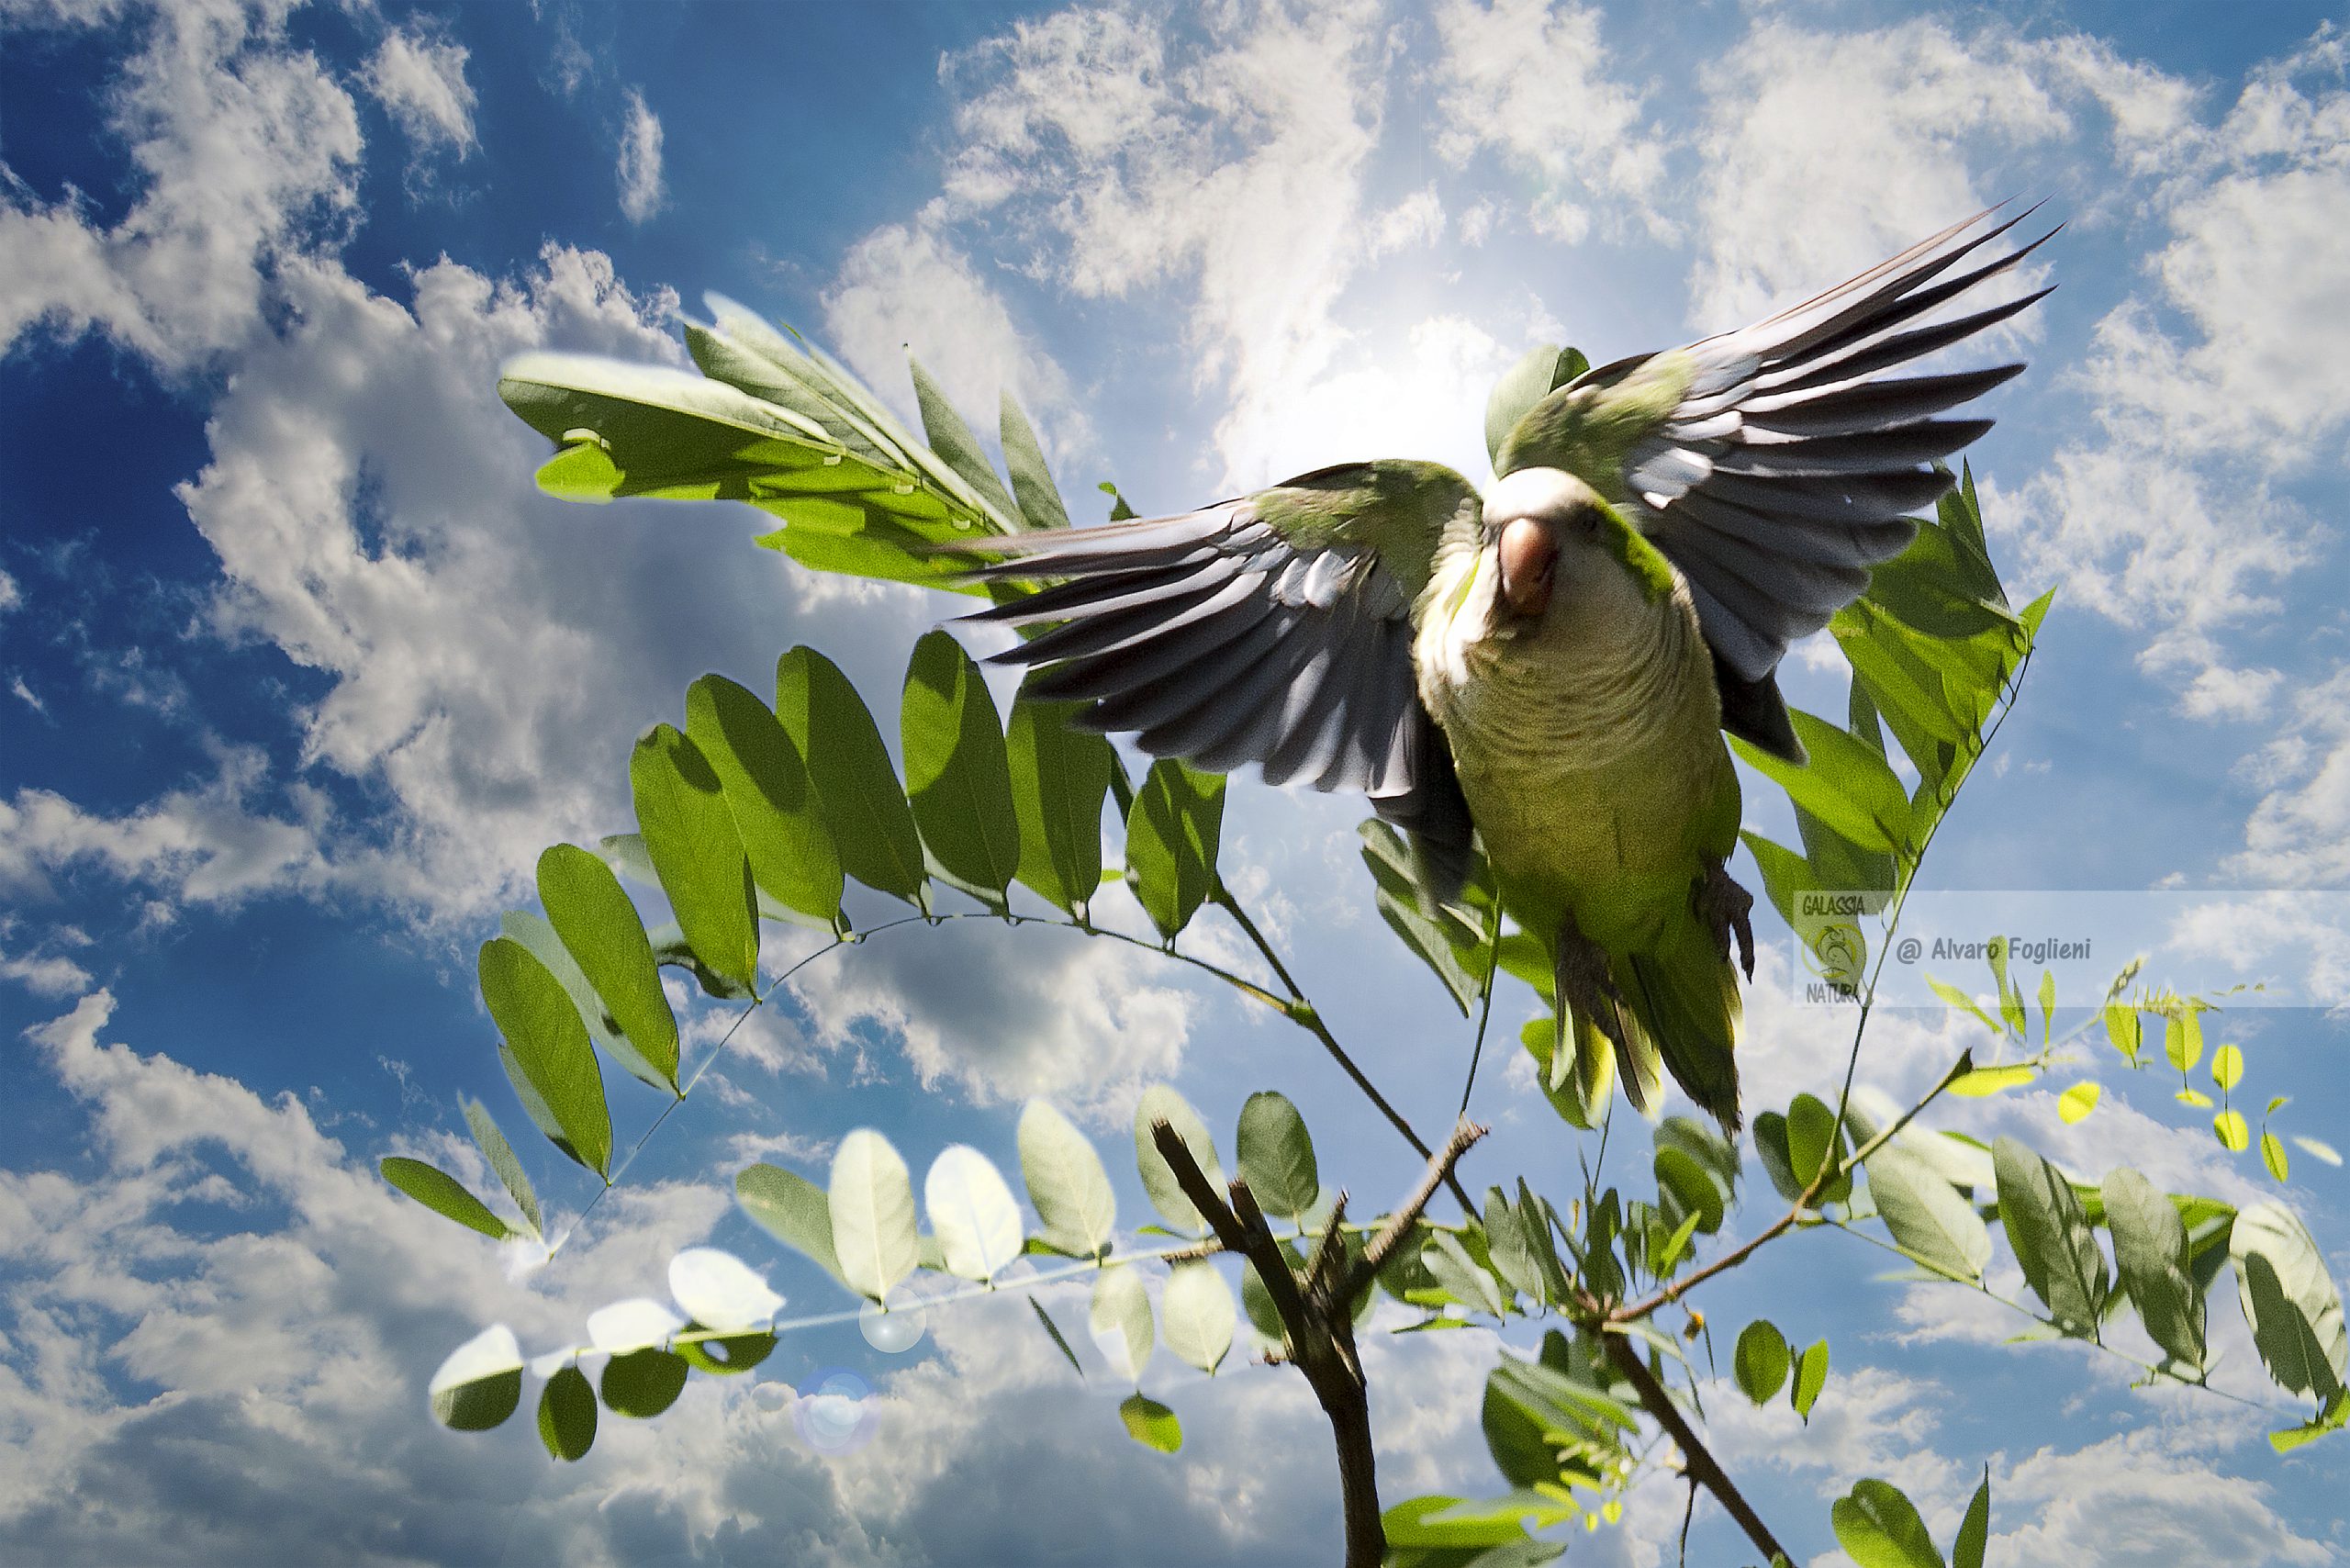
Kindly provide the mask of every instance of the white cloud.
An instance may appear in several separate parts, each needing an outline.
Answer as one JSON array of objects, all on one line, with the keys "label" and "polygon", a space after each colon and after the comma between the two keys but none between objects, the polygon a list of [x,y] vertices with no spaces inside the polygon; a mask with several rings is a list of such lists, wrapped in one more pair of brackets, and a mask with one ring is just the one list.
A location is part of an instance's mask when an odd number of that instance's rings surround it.
[{"label": "white cloud", "polygon": [[72,960],[57,954],[10,956],[0,953],[0,978],[17,982],[36,996],[51,999],[76,995],[88,989],[93,980],[89,972]]},{"label": "white cloud", "polygon": [[158,8],[148,24],[146,48],[126,63],[113,92],[111,129],[126,144],[140,188],[126,212],[106,224],[89,197],[72,190],[45,204],[14,181],[0,197],[0,247],[11,259],[0,282],[0,347],[43,320],[69,336],[93,326],[173,374],[241,342],[261,322],[264,267],[309,252],[319,233],[354,205],[360,135],[352,104],[312,55],[283,48],[283,17],[217,1]]},{"label": "white cloud", "polygon": [[463,160],[477,147],[474,116],[476,96],[464,73],[470,52],[463,46],[423,28],[397,28],[387,32],[360,75],[363,83],[383,105],[420,154],[450,151]]},{"label": "white cloud", "polygon": [[1175,966],[1109,940],[973,921],[934,929],[906,928],[812,966],[793,981],[793,991],[813,1017],[818,1044],[832,1053],[855,1047],[857,1025],[875,1024],[899,1036],[919,1080],[926,1090],[949,1081],[977,1103],[1046,1096],[1104,1121],[1127,1108],[1145,1083],[1172,1077],[1181,1061],[1199,1002],[1175,981]]},{"label": "white cloud", "polygon": [[1435,15],[1442,51],[1436,73],[1441,128],[1436,145],[1440,155],[1459,166],[1484,149],[1495,150],[1510,166],[1537,174],[1544,186],[1532,202],[1536,229],[1572,245],[1591,229],[1595,199],[1603,230],[1614,236],[1635,227],[1662,241],[1673,238],[1677,225],[1654,202],[1665,173],[1666,140],[1645,120],[1644,94],[1616,80],[1609,52],[1600,36],[1602,13],[1595,6],[1535,0],[1449,0]]},{"label": "white cloud", "polygon": [[621,212],[633,224],[643,224],[661,209],[666,198],[663,164],[663,128],[638,89],[632,87],[625,93],[625,118],[621,131],[616,171]]},{"label": "white cloud", "polygon": [[14,577],[4,570],[0,570],[0,618],[22,606],[23,596],[19,586]]},{"label": "white cloud", "polygon": [[1013,389],[1044,441],[1059,453],[1090,443],[1090,423],[1071,403],[1066,375],[1048,355],[1024,337],[1004,303],[927,215],[910,225],[889,225],[868,233],[851,248],[823,296],[824,321],[834,350],[867,381],[912,412],[905,359],[910,349],[983,439],[994,437],[1001,392]]},{"label": "white cloud", "polygon": [[2296,694],[2284,730],[2251,759],[2250,773],[2267,790],[2247,821],[2244,849],[2231,859],[2230,868],[2236,873],[2277,886],[2341,886],[2350,879],[2350,667],[2336,667],[2330,678]]},{"label": "white cloud", "polygon": [[1435,244],[1443,236],[1445,214],[1442,202],[1433,185],[1412,194],[1379,216],[1373,226],[1371,247],[1373,256]]}]

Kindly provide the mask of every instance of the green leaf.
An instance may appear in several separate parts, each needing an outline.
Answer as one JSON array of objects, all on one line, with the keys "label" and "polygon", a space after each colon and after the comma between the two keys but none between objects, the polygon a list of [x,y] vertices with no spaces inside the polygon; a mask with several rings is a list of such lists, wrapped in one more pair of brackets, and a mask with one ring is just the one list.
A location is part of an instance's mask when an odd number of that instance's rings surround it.
[{"label": "green leaf", "polygon": [[603,1404],[617,1415],[647,1420],[665,1412],[677,1398],[688,1378],[689,1368],[686,1359],[671,1350],[656,1348],[644,1348],[611,1356],[601,1374],[599,1384]]},{"label": "green leaf", "polygon": [[865,885],[923,907],[924,875],[922,842],[910,806],[868,709],[838,667],[822,655],[801,645],[787,652],[778,662],[776,714],[787,735],[803,759],[845,872]]},{"label": "green leaf", "polygon": [[1733,738],[1732,744],[1740,757],[1785,790],[1791,799],[1861,849],[1890,853],[1904,852],[1908,842],[1910,810],[1908,791],[1882,756],[1841,728],[1801,711],[1791,711],[1791,722],[1810,757],[1807,765],[1795,765]]},{"label": "green leaf", "polygon": [[1000,441],[1020,515],[1030,529],[1067,528],[1070,521],[1033,427],[1008,389],[1001,396]]},{"label": "green leaf", "polygon": [[1199,1234],[1206,1224],[1179,1183],[1153,1140],[1153,1123],[1161,1119],[1169,1122],[1192,1154],[1213,1191],[1225,1185],[1212,1138],[1200,1116],[1176,1091],[1162,1084],[1147,1088],[1137,1103],[1135,1122],[1135,1138],[1138,1172],[1153,1205],[1170,1226],[1189,1234]]},{"label": "green leaf", "polygon": [[1781,1331],[1767,1319],[1758,1319],[1746,1326],[1737,1339],[1733,1361],[1734,1375],[1740,1388],[1757,1406],[1769,1403],[1785,1383],[1791,1369],[1791,1351]]},{"label": "green leaf", "polygon": [[[594,1046],[639,1081],[671,1093],[675,1092],[667,1077],[631,1043],[552,925],[541,914],[527,911],[509,911],[500,915],[498,934],[517,941],[547,967],[577,1008]],[[647,863],[647,886],[655,885]],[[628,839],[642,845],[632,834]]]},{"label": "green leaf", "polygon": [[1214,885],[1225,784],[1223,776],[1200,772],[1176,760],[1162,758],[1152,765],[1127,819],[1125,854],[1129,885],[1164,939],[1169,942],[1186,926]]},{"label": "green leaf", "polygon": [[2217,1086],[2224,1092],[2232,1091],[2241,1081],[2243,1070],[2243,1056],[2240,1048],[2232,1044],[2221,1045],[2214,1053],[2210,1069],[2210,1076]]},{"label": "green leaf", "polygon": [[2340,1167],[2343,1163],[2343,1158],[2331,1145],[2315,1138],[2300,1135],[2293,1135],[2291,1141],[2312,1157],[2332,1167]]},{"label": "green leaf", "polygon": [[485,1329],[451,1353],[435,1372],[427,1390],[434,1417],[453,1429],[465,1431],[488,1430],[503,1423],[519,1406],[523,1362],[515,1336],[508,1327],[500,1323]]},{"label": "green leaf", "polygon": [[800,750],[767,706],[749,689],[712,673],[697,679],[688,691],[686,733],[715,771],[756,887],[779,905],[829,926],[838,920],[844,882],[839,855]]},{"label": "green leaf", "polygon": [[1507,1315],[1503,1285],[1491,1271],[1472,1257],[1457,1238],[1449,1231],[1435,1230],[1422,1252],[1422,1260],[1439,1286],[1462,1305],[1498,1318]]},{"label": "green leaf", "polygon": [[998,908],[1020,867],[1022,844],[1000,717],[976,662],[946,632],[934,630],[917,641],[906,673],[900,715],[908,798],[921,837],[934,860],[948,876]]},{"label": "green leaf", "polygon": [[672,1093],[677,1092],[678,1033],[674,1014],[662,990],[650,942],[634,905],[601,857],[563,843],[545,849],[538,861],[537,884],[549,923],[596,997],[639,1057]]},{"label": "green leaf", "polygon": [[543,1223],[535,1191],[511,1147],[486,1107],[479,1102],[467,1097],[462,1100],[463,1110],[476,1144],[527,1221],[533,1238],[543,1235]]},{"label": "green leaf", "polygon": [[827,1196],[833,1240],[845,1282],[860,1294],[878,1303],[917,1267],[919,1243],[913,1195],[906,1162],[882,1135],[866,1127],[850,1132],[842,1141],[833,1161]]},{"label": "green leaf", "polygon": [[1943,1568],[1943,1560],[1932,1543],[1914,1506],[1896,1486],[1878,1479],[1857,1481],[1848,1496],[1837,1499],[1831,1506],[1831,1524],[1840,1544],[1860,1568]]},{"label": "green leaf", "polygon": [[753,1370],[771,1355],[778,1342],[776,1335],[768,1330],[694,1340],[681,1340],[672,1348],[692,1368],[711,1375],[738,1375]]},{"label": "green leaf", "polygon": [[408,1196],[447,1218],[498,1240],[518,1233],[454,1178],[426,1162],[404,1157],[386,1157],[379,1161],[379,1172],[387,1182]]},{"label": "green leaf", "polygon": [[1253,1093],[1244,1104],[1238,1120],[1237,1148],[1237,1169],[1264,1210],[1300,1222],[1320,1197],[1317,1165],[1312,1142],[1302,1115],[1286,1097],[1272,1091]]},{"label": "green leaf", "polygon": [[[1851,1152],[1832,1108],[1810,1093],[1799,1093],[1790,1104],[1785,1119],[1785,1140],[1790,1173],[1797,1185],[1791,1201],[1809,1186],[1831,1159],[1841,1164]],[[1849,1203],[1852,1193],[1852,1174],[1846,1170],[1829,1182],[1817,1195],[1817,1202]]]},{"label": "green leaf", "polygon": [[2093,1080],[2074,1084],[2065,1089],[2059,1097],[2058,1111],[2061,1120],[2067,1125],[2077,1124],[2090,1114],[2098,1105],[2101,1095],[2101,1085]]},{"label": "green leaf", "polygon": [[1176,1453],[1182,1447],[1182,1434],[1179,1418],[1169,1407],[1136,1392],[1120,1405],[1120,1416],[1130,1437],[1142,1445],[1164,1453]]},{"label": "green leaf", "polygon": [[1498,1186],[1489,1188],[1483,1217],[1489,1258],[1495,1272],[1515,1291],[1539,1303],[1548,1300],[1544,1271],[1538,1260],[1537,1249],[1544,1238],[1534,1227],[1543,1224],[1539,1208],[1529,1215],[1517,1211]]},{"label": "green leaf", "polygon": [[762,1161],[744,1168],[736,1178],[737,1201],[745,1212],[768,1232],[818,1263],[836,1280],[849,1283],[834,1248],[829,1196],[824,1190],[794,1172]]},{"label": "green leaf", "polygon": [[577,1160],[601,1176],[608,1176],[611,1141],[610,1126],[602,1083],[584,1021],[559,982],[538,959],[512,939],[500,937],[482,945],[477,960],[477,977],[484,1001],[520,1070],[563,1133]]},{"label": "green leaf", "polygon": [[1960,989],[1930,975],[1926,977],[1929,985],[1945,1002],[1970,1014],[1997,1035],[2005,1034],[2002,1026],[1971,996]]},{"label": "green leaf", "polygon": [[1973,1495],[1953,1542],[1951,1562],[1952,1568],[1982,1568],[1987,1542],[1991,1501],[1989,1472],[1986,1464],[1983,1480]]},{"label": "green leaf", "polygon": [[1162,1336],[1169,1350],[1185,1362],[1213,1376],[1230,1348],[1237,1324],[1237,1314],[1231,1292],[1222,1273],[1209,1261],[1203,1260],[1176,1264],[1170,1269],[1161,1300]]},{"label": "green leaf", "polygon": [[1387,1568],[1535,1568],[1556,1558],[1564,1549],[1561,1542],[1540,1540],[1528,1535],[1521,1519],[1531,1517],[1543,1528],[1572,1516],[1570,1506],[1549,1495],[1522,1490],[1493,1502],[1466,1501],[1445,1494],[1415,1497],[1387,1509],[1382,1519],[1389,1549]]},{"label": "green leaf", "polygon": [[909,353],[908,361],[926,438],[931,448],[991,511],[1002,529],[1017,532],[1022,526],[1020,514],[968,426],[937,384]]},{"label": "green leaf", "polygon": [[2232,1153],[2241,1153],[2250,1147],[2251,1134],[2247,1121],[2241,1112],[2227,1108],[2215,1115],[2212,1123],[2214,1135],[2218,1141]]},{"label": "green leaf", "polygon": [[1740,838],[1752,855],[1762,878],[1767,900],[1790,927],[1797,927],[1796,896],[1803,891],[1816,890],[1818,881],[1804,855],[1748,830],[1741,830]]},{"label": "green leaf", "polygon": [[1782,1198],[1792,1204],[1801,1198],[1806,1184],[1795,1176],[1789,1146],[1787,1117],[1775,1111],[1763,1111],[1756,1116],[1753,1126],[1753,1139],[1756,1152],[1774,1187]]},{"label": "green leaf", "polygon": [[2281,1183],[2288,1180],[2289,1172],[2289,1161],[2282,1143],[2276,1135],[2264,1129],[2260,1136],[2260,1147],[2263,1161],[2272,1179]]},{"label": "green leaf", "polygon": [[2203,1044],[2199,1014],[2191,1004],[2180,1004],[2165,1017],[2165,1055],[2173,1068],[2183,1074],[2191,1070],[2202,1057]]},{"label": "green leaf", "polygon": [[717,775],[691,741],[671,725],[655,725],[638,739],[630,757],[630,780],[641,833],[676,919],[695,956],[714,973],[744,988],[755,984],[759,943],[753,885],[747,861]]},{"label": "green leaf", "polygon": [[596,1434],[598,1406],[596,1396],[583,1372],[576,1365],[563,1366],[545,1383],[539,1405],[537,1421],[540,1437],[550,1456],[564,1462],[576,1462],[589,1450]]},{"label": "green leaf", "polygon": [[1497,462],[1509,434],[1525,414],[1550,392],[1571,382],[1589,366],[1580,351],[1545,343],[1530,350],[1504,373],[1490,393],[1484,417],[1484,433],[1490,461]]},{"label": "green leaf", "polygon": [[2205,1356],[2205,1300],[2193,1276],[2188,1230],[2177,1207],[2136,1170],[2119,1167],[2106,1175],[2101,1188],[2106,1222],[2113,1238],[2116,1268],[2121,1285],[2154,1343],[2179,1363],[2199,1370]]},{"label": "green leaf", "polygon": [[496,1047],[500,1065],[530,1120],[566,1159],[584,1164],[584,1160],[565,1134],[543,1098],[531,1082],[511,1048],[502,1039]]},{"label": "green leaf", "polygon": [[2060,1324],[2076,1333],[2093,1336],[2108,1293],[2108,1266],[2082,1204],[2070,1183],[2054,1166],[2013,1137],[2001,1137],[1993,1147],[2001,1223],[2029,1285]]},{"label": "green leaf", "polygon": [[1684,1215],[1695,1221],[1696,1230],[1710,1236],[1719,1231],[1726,1211],[1725,1197],[1709,1172],[1684,1149],[1661,1142],[1653,1155],[1653,1170],[1662,1196],[1668,1200],[1666,1206],[1676,1226]]},{"label": "green leaf", "polygon": [[1930,1163],[1898,1143],[1890,1143],[1871,1155],[1865,1164],[1870,1190],[1880,1215],[1896,1242],[1915,1256],[1968,1281],[1980,1280],[1992,1250],[1986,1226],[1969,1203]]},{"label": "green leaf", "polygon": [[2114,1048],[2134,1066],[2138,1063],[2142,1038],[2140,1015],[2137,1009],[2123,1003],[2108,1003],[2101,1012],[2107,1036]]},{"label": "green leaf", "polygon": [[1024,689],[1013,703],[1005,739],[1010,784],[1020,839],[1019,879],[1046,901],[1080,918],[1086,917],[1090,898],[1102,880],[1102,823],[1103,804],[1116,762],[1113,746],[1104,735],[1076,728],[1071,722],[1083,709],[1083,703],[1039,700]]},{"label": "green leaf", "polygon": [[2053,1033],[2053,1014],[2056,1003],[2056,990],[2053,971],[2044,969],[2038,993],[2038,1000],[2042,1014],[2042,1045],[2049,1044]]},{"label": "green leaf", "polygon": [[924,1206],[943,1257],[945,1271],[964,1279],[986,1282],[1022,1255],[1024,1236],[1017,1204],[1002,1176],[982,1153],[968,1146],[952,1144],[937,1156],[924,1179]]},{"label": "green leaf", "polygon": [[1150,1304],[1140,1271],[1132,1265],[1120,1263],[1104,1267],[1096,1277],[1089,1308],[1089,1324],[1092,1336],[1111,1358],[1113,1368],[1138,1383],[1151,1356],[1154,1343],[1153,1320]]},{"label": "green leaf", "polygon": [[2318,1416],[2300,1426],[2269,1434],[2269,1442],[2279,1455],[2291,1451],[2306,1443],[2341,1429],[2350,1423],[2350,1388],[2338,1391],[2324,1406]]},{"label": "green leaf", "polygon": [[2229,1251],[2237,1271],[2240,1303],[2262,1359],[2277,1383],[2290,1393],[2313,1394],[2322,1401],[2331,1399],[2350,1375],[2350,1342],[2346,1342],[2342,1302],[2317,1247],[2298,1217],[2277,1204],[2259,1204],[2239,1211],[2231,1231]]},{"label": "green leaf", "polygon": [[1024,1182],[1041,1222],[1046,1241],[1060,1250],[1076,1256],[1097,1256],[1110,1239],[1115,1217],[1115,1196],[1102,1162],[1091,1143],[1067,1117],[1044,1101],[1030,1101],[1024,1109],[1017,1134]]},{"label": "green leaf", "polygon": [[2040,1070],[2034,1066],[2009,1064],[1971,1070],[1953,1078],[1947,1086],[1947,1092],[1964,1098],[1983,1098],[2031,1083],[2036,1080]]},{"label": "green leaf", "polygon": [[1460,959],[1441,917],[1430,915],[1422,907],[1382,887],[1375,891],[1375,905],[1391,930],[1437,975],[1463,1017],[1467,1017],[1483,992],[1483,969],[1472,972]]},{"label": "green leaf", "polygon": [[1809,1415],[1824,1387],[1830,1368],[1829,1342],[1824,1338],[1808,1347],[1796,1359],[1793,1378],[1789,1390],[1791,1406],[1807,1425]]},{"label": "green leaf", "polygon": [[1032,1294],[1025,1298],[1042,1327],[1051,1340],[1080,1377],[1081,1383],[1086,1381],[1084,1371],[1067,1338],[1044,1306]]}]

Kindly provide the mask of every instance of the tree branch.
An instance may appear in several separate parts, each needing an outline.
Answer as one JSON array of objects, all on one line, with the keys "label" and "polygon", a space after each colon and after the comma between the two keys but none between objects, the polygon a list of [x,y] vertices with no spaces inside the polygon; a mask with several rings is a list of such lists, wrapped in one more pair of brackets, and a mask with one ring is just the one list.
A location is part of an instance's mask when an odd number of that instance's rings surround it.
[{"label": "tree branch", "polygon": [[[1359,1290],[1360,1282],[1377,1275],[1425,1210],[1438,1185],[1450,1183],[1460,1194],[1452,1170],[1468,1148],[1486,1135],[1488,1128],[1464,1120],[1457,1125],[1444,1149],[1432,1157],[1420,1182],[1406,1202],[1392,1214],[1369,1244],[1351,1287]],[[1464,1193],[1460,1200],[1469,1206]]]},{"label": "tree branch", "polygon": [[1601,1337],[1612,1363],[1632,1384],[1641,1406],[1660,1423],[1682,1451],[1689,1477],[1713,1493],[1767,1562],[1788,1556],[1683,1416],[1662,1383],[1656,1378],[1624,1335],[1602,1330]]}]

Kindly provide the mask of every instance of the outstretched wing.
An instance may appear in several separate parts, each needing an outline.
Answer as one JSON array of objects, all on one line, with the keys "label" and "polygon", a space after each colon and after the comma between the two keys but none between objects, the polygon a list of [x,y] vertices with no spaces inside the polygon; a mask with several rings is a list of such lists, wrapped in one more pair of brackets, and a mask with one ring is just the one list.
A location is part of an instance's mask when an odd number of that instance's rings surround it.
[{"label": "outstretched wing", "polygon": [[976,571],[981,579],[1054,578],[1053,586],[965,619],[1022,626],[1058,624],[996,655],[992,662],[1050,666],[1034,686],[1040,696],[1089,701],[1088,727],[1133,734],[1140,748],[1223,772],[1254,761],[1268,781],[1363,791],[1382,817],[1413,834],[1443,891],[1457,888],[1468,862],[1472,827],[1444,737],[1418,699],[1413,667],[1411,610],[1445,522],[1479,499],[1465,479],[1430,464],[1375,463],[1325,469],[1256,494],[1172,517],[992,539],[974,547],[1009,555]]},{"label": "outstretched wing", "polygon": [[[1505,447],[1497,472],[1539,461],[1572,469],[1623,504],[1686,579],[1720,678],[1727,728],[1768,749],[1800,758],[1773,674],[1788,644],[1817,630],[1867,588],[1871,568],[1906,550],[1917,530],[1908,514],[1938,499],[1952,480],[1934,465],[1989,430],[1991,420],[1940,418],[2019,374],[2021,363],[1947,374],[1887,378],[1883,373],[1958,342],[2026,308],[2048,289],[1939,323],[1916,324],[1939,307],[2011,268],[2053,234],[1946,278],[1955,265],[2031,214],[1984,230],[1982,212],[1823,294],[1759,322],[1663,354],[1640,356],[1593,371],[1535,406]],[[1548,404],[1571,405],[1583,403],[1572,422],[1544,417]],[[1610,471],[1584,474],[1575,457]]]}]

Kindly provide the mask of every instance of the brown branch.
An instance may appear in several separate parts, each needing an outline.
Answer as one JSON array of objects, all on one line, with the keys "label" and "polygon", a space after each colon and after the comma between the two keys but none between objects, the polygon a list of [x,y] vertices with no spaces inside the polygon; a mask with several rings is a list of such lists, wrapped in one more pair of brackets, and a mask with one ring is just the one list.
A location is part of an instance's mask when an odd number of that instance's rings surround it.
[{"label": "brown branch", "polygon": [[1382,1268],[1421,1215],[1438,1185],[1450,1183],[1473,1217],[1475,1211],[1460,1191],[1452,1170],[1467,1149],[1486,1135],[1488,1128],[1464,1120],[1457,1124],[1444,1148],[1430,1157],[1430,1162],[1413,1193],[1385,1222],[1368,1245],[1354,1282],[1355,1287]]},{"label": "brown branch", "polygon": [[1241,1254],[1257,1271],[1281,1319],[1290,1345],[1290,1357],[1305,1375],[1331,1425],[1337,1453],[1345,1533],[1344,1568],[1378,1568],[1385,1553],[1385,1539],[1378,1502],[1367,1390],[1353,1347],[1350,1318],[1342,1307],[1335,1316],[1307,1298],[1244,1180],[1229,1182],[1229,1203],[1217,1194],[1179,1134],[1163,1119],[1153,1123],[1152,1140],[1185,1194],[1227,1249]]},{"label": "brown branch", "polygon": [[1684,1418],[1662,1383],[1653,1374],[1624,1335],[1602,1330],[1601,1337],[1613,1364],[1632,1384],[1641,1406],[1659,1422],[1681,1450],[1690,1480],[1711,1491],[1768,1562],[1787,1554]]}]

